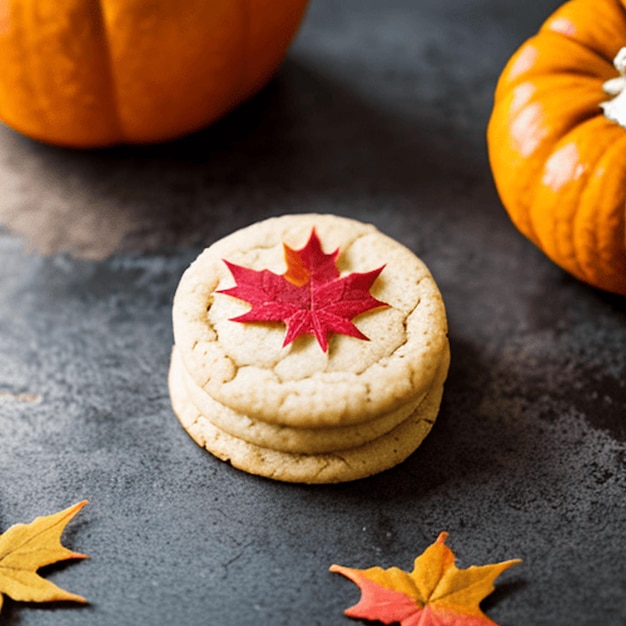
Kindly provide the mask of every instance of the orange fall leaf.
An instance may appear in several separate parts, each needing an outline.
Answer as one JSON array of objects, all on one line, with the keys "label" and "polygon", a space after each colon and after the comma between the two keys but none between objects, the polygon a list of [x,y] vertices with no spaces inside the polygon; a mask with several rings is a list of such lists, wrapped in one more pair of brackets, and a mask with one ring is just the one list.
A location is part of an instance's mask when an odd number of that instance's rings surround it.
[{"label": "orange fall leaf", "polygon": [[505,570],[522,561],[511,560],[495,564],[458,569],[455,565],[455,555],[445,544],[447,533],[440,534],[436,542],[415,559],[413,572],[406,572],[396,567],[385,569],[377,567],[362,570],[336,565],[331,566],[330,571],[340,573],[354,582],[361,590],[360,602],[345,611],[346,616],[359,619],[376,620],[386,624],[398,623],[402,626],[497,626],[479,608],[480,602],[494,590],[494,580]]}]

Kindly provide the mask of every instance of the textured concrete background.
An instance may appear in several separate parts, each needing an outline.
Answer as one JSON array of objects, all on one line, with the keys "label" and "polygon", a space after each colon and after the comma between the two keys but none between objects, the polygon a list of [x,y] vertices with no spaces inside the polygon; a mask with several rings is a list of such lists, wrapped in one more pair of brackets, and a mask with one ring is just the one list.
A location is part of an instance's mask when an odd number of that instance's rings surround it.
[{"label": "textured concrete background", "polygon": [[[461,567],[520,557],[525,563],[506,572],[483,607],[500,626],[622,626],[626,621],[626,453],[626,300],[595,291],[562,273],[512,227],[496,195],[487,164],[484,137],[495,81],[507,58],[559,3],[555,1],[445,0],[436,1],[315,0],[281,73],[263,93],[211,129],[167,146],[84,153],[45,147],[0,128],[0,521],[0,528],[58,510],[86,497],[91,502],[68,528],[63,542],[91,559],[46,570],[50,580],[91,600],[89,606],[6,604],[0,618],[2,626],[85,625],[349,625],[342,612],[360,597],[356,586],[326,569],[333,562],[361,568],[377,565],[411,568],[414,558],[445,529]],[[340,486],[310,487],[276,483],[243,474],[209,456],[187,437],[170,411],[166,380],[171,337],[171,298],[182,271],[204,246],[240,226],[281,212],[327,211],[370,221],[411,248],[428,263],[441,287],[448,309],[453,360],[439,421],[422,447],[403,465],[370,479]]]}]

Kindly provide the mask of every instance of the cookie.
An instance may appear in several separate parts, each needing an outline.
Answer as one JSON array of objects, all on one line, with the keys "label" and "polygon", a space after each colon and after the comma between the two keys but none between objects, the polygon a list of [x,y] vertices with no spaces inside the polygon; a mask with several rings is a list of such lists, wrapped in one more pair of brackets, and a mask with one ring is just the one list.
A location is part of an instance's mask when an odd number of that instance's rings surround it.
[{"label": "cookie", "polygon": [[313,484],[337,483],[361,479],[391,468],[403,461],[419,446],[430,431],[436,419],[439,409],[449,361],[444,357],[431,387],[412,414],[386,434],[359,446],[327,453],[313,454],[286,452],[256,445],[227,433],[216,426],[201,413],[189,397],[181,374],[183,369],[175,359],[170,370],[169,381],[174,410],[184,428],[196,443],[223,461],[229,462],[236,468],[253,474],[280,481]]},{"label": "cookie", "polygon": [[[426,265],[409,250],[371,225],[331,215],[305,214],[273,218],[235,232],[205,249],[184,273],[175,294],[173,308],[174,343],[169,381],[172,406],[182,425],[197,442],[218,457],[245,471],[280,480],[304,482],[337,482],[365,477],[396,465],[417,448],[435,421],[449,364],[446,314],[442,297]],[[262,322],[249,322],[251,308],[277,306],[274,288],[291,290],[297,301],[297,314],[309,315],[299,301],[314,289],[315,274],[322,266],[336,278],[321,277],[318,282],[340,294],[340,306],[356,313],[345,314],[327,343],[315,323],[304,324],[305,335],[292,334],[286,342],[284,317],[261,317]],[[321,307],[334,300],[326,292]],[[356,295],[349,289],[358,284]],[[291,255],[289,269],[285,259]]]},{"label": "cookie", "polygon": [[[194,405],[198,412],[217,430],[257,446],[278,451],[308,454],[316,454],[336,451],[359,446],[378,438],[387,433],[404,421],[417,410],[428,392],[420,395],[398,408],[377,418],[354,424],[343,426],[316,428],[296,428],[267,423],[236,412],[215,400],[198,387],[183,366],[176,349],[173,349],[171,366],[176,384],[176,389],[172,388],[172,394],[181,397]],[[448,358],[444,358],[440,364],[438,371],[447,370]]]},{"label": "cookie", "polygon": [[[207,248],[183,274],[174,298],[173,321],[175,342],[185,368],[199,387],[212,398],[235,411],[269,423],[297,427],[337,426],[358,423],[395,410],[428,389],[448,344],[445,308],[439,291],[427,267],[410,250],[378,231],[374,226],[335,216],[308,214],[273,218],[237,231]],[[310,235],[312,228],[316,230],[326,250],[341,250],[337,262],[342,273],[367,271],[384,265],[384,269],[370,290],[374,297],[387,303],[389,307],[359,315],[354,324],[371,340],[365,341],[338,334],[332,336],[328,352],[323,352],[312,337],[302,337],[283,348],[284,326],[280,324],[240,324],[230,319],[249,310],[249,304],[217,291],[235,284],[224,260],[257,270],[269,269],[277,273],[285,272],[283,242],[293,248],[302,248]]]}]

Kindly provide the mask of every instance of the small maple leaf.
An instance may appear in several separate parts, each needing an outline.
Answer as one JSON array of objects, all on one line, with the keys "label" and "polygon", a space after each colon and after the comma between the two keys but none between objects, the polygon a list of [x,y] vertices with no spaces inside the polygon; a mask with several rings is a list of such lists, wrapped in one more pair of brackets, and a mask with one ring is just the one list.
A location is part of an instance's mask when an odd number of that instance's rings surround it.
[{"label": "small maple leaf", "polygon": [[69,559],[76,559],[88,558],[83,554],[74,552],[61,545],[60,538],[67,524],[88,501],[82,501],[64,510],[52,515],[37,518],[29,524],[17,524],[10,527],[4,534],[0,535],[0,611],[2,607],[4,594],[17,601],[39,602],[66,601],[87,602],[83,597],[63,590],[37,574],[37,570],[41,567]]},{"label": "small maple leaf", "polygon": [[399,623],[404,626],[498,626],[480,611],[479,602],[494,590],[494,580],[505,570],[522,561],[510,560],[502,563],[459,569],[455,567],[455,555],[445,544],[448,535],[444,532],[440,534],[436,542],[427,548],[422,555],[415,559],[413,572],[408,573],[394,566],[386,570],[376,566],[365,570],[354,569],[332,564],[330,571],[342,574],[359,586],[362,595],[359,602],[345,611],[346,616],[360,619],[377,620],[385,624]]},{"label": "small maple leaf", "polygon": [[369,290],[384,266],[368,272],[341,276],[336,262],[340,249],[330,253],[324,253],[314,227],[307,244],[297,251],[283,243],[287,270],[282,276],[266,269],[261,271],[243,267],[224,260],[236,282],[236,286],[218,291],[248,302],[253,308],[246,313],[230,319],[240,322],[285,322],[286,328],[283,346],[287,345],[303,334],[314,334],[323,352],[328,351],[328,336],[335,332],[365,340],[369,339],[350,321],[356,316],[371,309],[389,306],[370,295]]}]

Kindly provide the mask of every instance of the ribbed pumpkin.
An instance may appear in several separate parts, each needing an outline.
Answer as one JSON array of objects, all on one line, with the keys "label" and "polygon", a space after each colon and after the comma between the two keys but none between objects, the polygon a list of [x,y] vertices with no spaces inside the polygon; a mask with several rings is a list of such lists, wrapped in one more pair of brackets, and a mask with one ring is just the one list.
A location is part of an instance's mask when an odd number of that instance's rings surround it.
[{"label": "ribbed pumpkin", "polygon": [[506,65],[497,85],[494,106],[487,133],[490,163],[499,194],[515,225],[556,263],[581,280],[602,289],[626,295],[626,102],[621,94],[625,83],[618,70],[626,71],[625,53],[618,54],[626,44],[626,0],[571,0],[550,16],[536,35],[523,44]]},{"label": "ribbed pumpkin", "polygon": [[301,20],[308,0],[4,0],[0,5],[0,119],[21,133],[45,142],[76,147],[94,147],[125,143],[149,143],[172,139],[206,126],[262,87],[278,67]]}]

